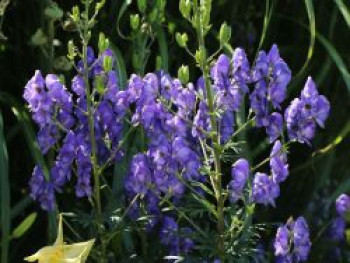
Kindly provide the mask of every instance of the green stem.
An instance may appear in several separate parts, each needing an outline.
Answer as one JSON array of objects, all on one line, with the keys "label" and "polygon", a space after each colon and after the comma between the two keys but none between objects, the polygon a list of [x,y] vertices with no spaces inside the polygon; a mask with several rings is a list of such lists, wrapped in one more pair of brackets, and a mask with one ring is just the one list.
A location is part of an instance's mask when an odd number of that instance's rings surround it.
[{"label": "green stem", "polygon": [[198,5],[198,1],[194,0],[193,3],[195,24],[199,47],[199,49],[203,52],[203,56],[201,59],[201,63],[200,67],[203,73],[204,82],[205,88],[207,95],[207,100],[210,118],[210,123],[213,131],[212,136],[213,147],[214,165],[215,172],[214,174],[215,178],[212,180],[214,183],[213,187],[216,194],[217,206],[217,214],[218,218],[217,223],[218,238],[217,247],[219,255],[223,262],[225,256],[224,239],[224,232],[225,228],[224,221],[224,203],[225,199],[222,193],[222,181],[220,157],[220,139],[218,133],[218,126],[215,118],[214,111],[214,102],[209,75],[209,66],[207,62],[208,58],[207,58],[204,35],[204,29],[200,19],[202,15]]},{"label": "green stem", "polygon": [[89,81],[89,74],[87,58],[87,54],[89,38],[89,16],[90,0],[85,0],[85,14],[83,24],[83,34],[82,38],[83,44],[83,54],[84,74],[83,72],[84,82],[86,87],[87,107],[88,123],[90,139],[91,147],[91,160],[93,168],[94,190],[94,197],[96,210],[96,218],[98,226],[98,230],[101,241],[101,254],[100,261],[101,263],[105,262],[105,246],[104,242],[101,237],[103,232],[102,225],[102,210],[101,206],[100,185],[97,160],[97,152],[95,136],[94,121],[94,112],[92,106],[91,89]]}]

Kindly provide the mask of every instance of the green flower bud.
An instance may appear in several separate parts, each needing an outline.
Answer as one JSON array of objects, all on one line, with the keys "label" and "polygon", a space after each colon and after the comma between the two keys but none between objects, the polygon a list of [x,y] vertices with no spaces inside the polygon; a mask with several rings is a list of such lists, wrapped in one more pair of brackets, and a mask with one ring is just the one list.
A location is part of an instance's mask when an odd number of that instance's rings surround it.
[{"label": "green flower bud", "polygon": [[44,13],[48,18],[54,20],[58,20],[62,18],[63,16],[63,12],[61,8],[54,2],[50,2],[49,6],[46,9],[45,7]]},{"label": "green flower bud", "polygon": [[231,36],[231,27],[226,24],[226,22],[222,24],[219,32],[219,37],[220,45],[222,46],[224,45],[230,40]]},{"label": "green flower bud", "polygon": [[75,6],[72,8],[72,12],[71,17],[72,18],[74,22],[78,22],[80,19],[80,11],[78,6]]},{"label": "green flower bud", "polygon": [[103,34],[102,31],[99,35],[99,39],[98,43],[99,53],[100,54],[106,50],[109,46],[109,40],[105,38],[104,32]]},{"label": "green flower bud", "polygon": [[178,77],[183,84],[187,84],[189,80],[189,70],[188,66],[185,66],[183,65],[179,68],[178,73]]},{"label": "green flower bud", "polygon": [[183,17],[189,20],[190,19],[190,15],[192,7],[191,1],[189,0],[180,0],[179,7],[181,13]]},{"label": "green flower bud", "polygon": [[177,32],[175,36],[177,42],[179,46],[183,48],[187,46],[188,38],[187,34],[186,33],[180,34],[182,33]]},{"label": "green flower bud", "polygon": [[100,12],[99,11],[105,4],[105,0],[101,0],[101,1],[97,3],[95,7],[96,11],[96,12]]},{"label": "green flower bud", "polygon": [[103,95],[105,92],[105,87],[104,82],[102,76],[97,75],[96,77],[95,75],[94,84],[95,88],[100,95]]},{"label": "green flower bud", "polygon": [[145,13],[147,8],[147,1],[145,0],[137,0],[137,4],[138,8],[139,9],[141,13]]},{"label": "green flower bud", "polygon": [[138,14],[133,14],[135,15],[130,15],[130,25],[132,29],[132,30],[137,31],[139,29],[140,23],[140,18]]},{"label": "green flower bud", "polygon": [[104,56],[103,63],[103,65],[104,71],[108,72],[112,70],[113,65],[113,61],[111,56]]},{"label": "green flower bud", "polygon": [[76,50],[74,44],[72,40],[71,39],[68,43],[68,54],[67,56],[69,60],[74,60],[74,58],[76,55]]}]

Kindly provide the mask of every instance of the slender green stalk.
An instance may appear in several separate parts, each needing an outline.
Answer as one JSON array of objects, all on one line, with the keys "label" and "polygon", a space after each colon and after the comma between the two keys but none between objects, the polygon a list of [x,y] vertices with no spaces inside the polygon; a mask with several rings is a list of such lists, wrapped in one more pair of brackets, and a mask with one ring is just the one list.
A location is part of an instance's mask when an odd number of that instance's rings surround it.
[{"label": "slender green stalk", "polygon": [[224,240],[224,232],[225,228],[224,221],[224,202],[225,200],[222,194],[222,185],[220,155],[220,139],[218,133],[218,126],[215,118],[214,111],[214,102],[209,75],[209,66],[207,62],[208,58],[207,58],[204,35],[204,30],[202,22],[202,16],[198,1],[194,0],[193,3],[195,24],[199,47],[199,48],[203,53],[202,57],[200,61],[201,63],[200,67],[203,73],[204,82],[205,88],[207,95],[207,100],[210,118],[210,123],[213,131],[212,136],[213,145],[214,167],[215,171],[214,176],[216,177],[212,180],[214,183],[213,187],[216,194],[217,206],[217,214],[218,218],[217,223],[218,238],[217,247],[220,258],[224,260],[225,255]]},{"label": "slender green stalk", "polygon": [[[103,231],[102,226],[102,210],[101,206],[100,185],[99,171],[97,161],[97,150],[95,137],[94,120],[94,114],[92,106],[93,100],[92,102],[91,93],[92,93],[89,81],[89,68],[87,60],[87,54],[90,30],[89,25],[89,18],[90,0],[85,0],[85,12],[84,16],[82,34],[83,54],[83,58],[84,70],[83,74],[84,82],[86,89],[87,103],[87,107],[88,123],[90,139],[91,147],[91,160],[93,169],[94,189],[94,197],[96,212],[96,218],[98,226],[98,230],[100,239]],[[102,239],[101,240],[101,254],[100,261],[101,263],[105,262],[106,255],[105,254],[105,245]]]}]

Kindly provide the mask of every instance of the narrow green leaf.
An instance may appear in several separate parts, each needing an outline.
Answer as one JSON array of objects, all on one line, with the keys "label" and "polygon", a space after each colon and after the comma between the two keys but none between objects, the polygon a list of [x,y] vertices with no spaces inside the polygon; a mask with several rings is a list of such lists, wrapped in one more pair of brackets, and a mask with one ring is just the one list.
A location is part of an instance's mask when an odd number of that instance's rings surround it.
[{"label": "narrow green leaf", "polygon": [[132,2],[132,0],[125,0],[123,3],[123,4],[120,9],[117,17],[117,31],[120,36],[125,39],[128,38],[125,35],[124,36],[120,29],[120,21],[122,17],[126,11],[128,7]]},{"label": "narrow green leaf", "polygon": [[0,102],[10,107],[17,119],[22,126],[22,130],[27,144],[29,148],[34,161],[42,167],[46,180],[49,180],[49,172],[47,167],[43,156],[37,143],[33,126],[30,119],[28,115],[20,103],[9,94],[5,92],[0,91]]},{"label": "narrow green leaf", "polygon": [[350,14],[349,10],[344,3],[343,0],[335,0],[335,2],[340,11],[344,18],[344,19],[349,27],[350,27]]},{"label": "narrow green leaf", "polygon": [[169,62],[168,49],[166,36],[164,31],[163,28],[159,27],[157,29],[157,37],[159,49],[159,51],[161,58],[161,69],[162,69],[167,72],[168,72],[168,64]]},{"label": "narrow green leaf", "polygon": [[194,194],[191,194],[191,196],[203,205],[207,210],[209,212],[215,216],[216,217],[217,217],[217,213],[215,209],[215,206],[212,204],[207,200],[205,198],[201,198]]},{"label": "narrow green leaf", "polygon": [[8,174],[8,156],[6,144],[3,131],[4,131],[4,127],[3,120],[1,112],[0,113],[0,177],[1,211],[1,230],[2,234],[1,255],[1,262],[8,262],[8,255],[10,231],[11,226],[10,213],[10,188]]},{"label": "narrow green leaf", "polygon": [[316,32],[316,26],[314,9],[313,2],[312,0],[304,0],[308,16],[309,24],[310,40],[309,47],[306,60],[303,65],[302,67],[296,75],[296,79],[297,78],[301,77],[304,73],[312,57],[314,51]]},{"label": "narrow green leaf", "polygon": [[262,47],[267,33],[267,30],[269,26],[274,9],[275,5],[275,4],[274,0],[266,0],[266,4],[265,13],[264,19],[263,26],[258,47],[256,54],[257,57],[259,51]]},{"label": "narrow green leaf", "polygon": [[37,216],[37,213],[34,212],[29,215],[13,230],[12,237],[15,238],[19,238],[25,234],[28,231],[35,221]]},{"label": "narrow green leaf", "polygon": [[324,37],[321,34],[317,33],[316,32],[316,36],[317,38],[325,48],[328,52],[333,61],[336,65],[341,74],[344,81],[346,85],[349,92],[350,92],[350,75],[346,66],[343,60],[339,54],[336,48]]},{"label": "narrow green leaf", "polygon": [[[322,35],[316,31],[316,38],[324,47],[328,52],[333,61],[336,65],[342,76],[343,80],[345,83],[349,92],[350,92],[350,75],[346,66],[343,60],[339,54],[336,48],[332,45],[330,41],[328,40]],[[280,15],[279,17],[283,18],[290,21],[294,22],[298,24],[306,30],[310,29],[304,24],[296,21],[291,17]]]},{"label": "narrow green leaf", "polygon": [[121,90],[125,90],[126,89],[127,79],[127,74],[123,56],[122,55],[118,47],[112,43],[109,44],[114,52],[116,59],[118,75],[119,82],[119,86]]}]

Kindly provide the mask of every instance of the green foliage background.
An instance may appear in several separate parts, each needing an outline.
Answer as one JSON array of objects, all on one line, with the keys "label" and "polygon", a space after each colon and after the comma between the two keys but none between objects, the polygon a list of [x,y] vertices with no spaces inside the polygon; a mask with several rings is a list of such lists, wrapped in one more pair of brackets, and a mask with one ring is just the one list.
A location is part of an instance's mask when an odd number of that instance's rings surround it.
[{"label": "green foliage background", "polygon": [[[277,209],[261,209],[260,221],[283,221],[290,215],[305,214],[309,220],[319,216],[308,212],[307,207],[310,202],[314,202],[320,194],[332,203],[340,192],[350,192],[350,98],[350,2],[346,0],[278,0],[214,0],[213,5],[211,34],[208,38],[209,49],[214,52],[218,45],[217,34],[221,24],[225,21],[232,27],[231,47],[244,47],[252,61],[259,47],[267,49],[274,43],[278,44],[282,56],[290,66],[294,76],[289,88],[290,98],[297,96],[302,88],[307,75],[312,75],[318,84],[320,92],[327,96],[331,103],[331,113],[326,125],[326,129],[319,132],[311,148],[303,146],[292,147],[291,156],[291,176],[281,189],[282,197],[278,198]],[[67,52],[65,43],[75,35],[64,29],[63,22],[58,22],[51,26],[44,11],[50,3],[45,0],[1,0],[5,11],[0,13],[1,36],[0,49],[0,104],[2,119],[0,123],[1,231],[2,259],[11,262],[20,262],[22,258],[45,244],[49,234],[54,235],[55,226],[49,227],[50,218],[29,199],[27,185],[35,162],[39,162],[41,157],[34,142],[35,129],[25,109],[22,97],[24,85],[33,74],[35,69],[40,68],[45,74],[52,71],[60,74],[71,75],[62,58]],[[178,1],[168,0],[165,12],[165,21],[153,33],[155,38],[150,48],[150,54],[145,68],[145,72],[156,70],[159,55],[162,66],[175,76],[181,64],[188,64],[191,72],[191,80],[195,80],[199,73],[191,59],[175,42],[175,32],[191,32],[191,28],[183,19],[178,10]],[[92,43],[97,43],[98,31],[104,32],[111,42],[119,55],[119,66],[125,67],[123,72],[127,78],[135,69],[132,63],[135,46],[118,34],[117,27],[126,35],[130,34],[129,15],[138,11],[135,2],[126,8],[124,1],[107,1],[99,17]],[[253,159],[258,159],[267,153],[266,144],[259,132],[250,132],[248,137]],[[56,1],[62,10],[69,11],[76,1]],[[15,228],[22,238],[9,241],[8,238]],[[48,42],[51,36],[57,39],[57,46],[52,50]],[[196,40],[189,33],[190,45]],[[312,259],[317,262],[317,254]],[[121,22],[117,26],[118,16]]]}]

